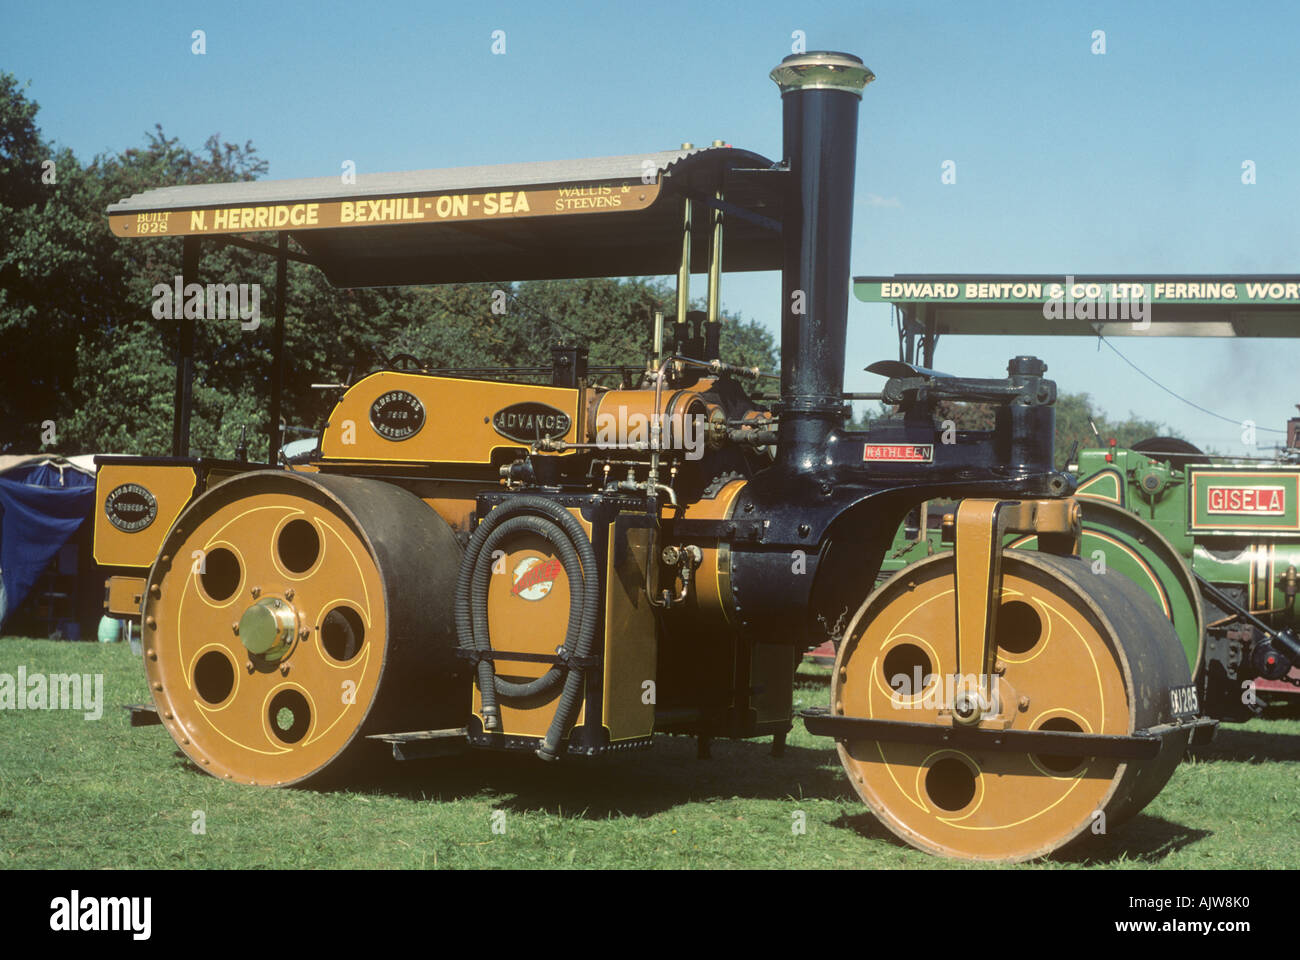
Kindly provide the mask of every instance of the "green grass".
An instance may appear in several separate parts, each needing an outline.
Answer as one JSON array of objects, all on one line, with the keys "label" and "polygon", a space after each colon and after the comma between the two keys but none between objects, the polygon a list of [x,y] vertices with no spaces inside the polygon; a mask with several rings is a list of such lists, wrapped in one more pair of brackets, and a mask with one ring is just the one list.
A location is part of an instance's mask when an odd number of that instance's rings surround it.
[{"label": "green grass", "polygon": [[[0,866],[39,868],[410,868],[549,867],[666,868],[919,868],[955,866],[906,847],[880,826],[850,792],[829,741],[811,737],[797,724],[783,760],[770,757],[768,741],[715,741],[712,760],[698,761],[690,738],[659,737],[653,751],[596,761],[543,765],[530,756],[475,754],[451,760],[394,764],[342,790],[265,790],[224,784],[200,772],[183,757],[161,727],[130,728],[122,704],[149,700],[141,666],[126,646],[11,639],[0,640],[0,671],[104,673],[105,715],[94,723],[71,711],[0,711]],[[1180,766],[1170,783],[1139,817],[1073,854],[1039,862],[1035,867],[1300,868],[1300,719],[1295,711],[1222,729],[1217,741]],[[801,707],[824,703],[828,670],[804,667],[796,694]],[[794,811],[806,813],[807,833],[798,837],[790,829]],[[204,811],[207,833],[192,833],[193,811]],[[505,833],[493,833],[493,811],[504,811]]]}]

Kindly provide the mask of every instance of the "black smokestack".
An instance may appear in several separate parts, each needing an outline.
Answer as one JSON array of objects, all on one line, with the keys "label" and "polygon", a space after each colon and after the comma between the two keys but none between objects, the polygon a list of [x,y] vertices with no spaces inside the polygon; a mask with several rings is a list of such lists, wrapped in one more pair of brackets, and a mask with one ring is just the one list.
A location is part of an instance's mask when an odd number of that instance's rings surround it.
[{"label": "black smokestack", "polygon": [[781,90],[783,103],[783,153],[791,174],[783,225],[782,395],[777,459],[788,469],[806,470],[820,462],[827,434],[842,422],[842,399],[850,273],[850,255],[858,113],[862,90],[875,76],[855,55],[831,52],[814,52],[786,57],[770,74]]}]

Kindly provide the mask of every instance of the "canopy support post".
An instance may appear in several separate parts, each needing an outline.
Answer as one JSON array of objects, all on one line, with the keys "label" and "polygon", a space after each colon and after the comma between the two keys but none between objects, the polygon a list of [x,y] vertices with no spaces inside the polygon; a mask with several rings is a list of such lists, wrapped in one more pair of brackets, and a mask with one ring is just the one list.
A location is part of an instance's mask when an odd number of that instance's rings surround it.
[{"label": "canopy support post", "polygon": [[900,339],[903,345],[902,354],[902,359],[905,363],[912,364],[916,363],[916,335],[917,315],[921,308],[909,304],[901,309],[900,324]]},{"label": "canopy support post", "polygon": [[677,281],[676,297],[677,303],[676,319],[678,338],[684,337],[689,307],[689,290],[692,250],[691,252],[692,230],[692,201],[686,197],[683,201],[683,218],[681,252]]},{"label": "canopy support post", "polygon": [[[713,224],[709,260],[707,311],[707,323],[714,324],[719,323],[720,305],[720,286],[723,234],[723,213],[719,210],[713,210],[712,215]],[[714,196],[719,201],[723,201],[723,192],[719,189]]]},{"label": "canopy support post", "polygon": [[925,314],[925,331],[923,341],[923,366],[928,369],[933,369],[935,351],[938,337],[937,328],[937,321],[933,311],[927,310]]},{"label": "canopy support post", "polygon": [[275,321],[272,350],[271,397],[270,422],[268,440],[268,464],[273,467],[277,465],[282,444],[281,416],[284,369],[284,332],[286,303],[288,235],[282,230],[278,235],[276,258]]},{"label": "canopy support post", "polygon": [[[195,320],[184,308],[183,304],[176,304],[176,311],[181,324],[175,373],[172,455],[177,458],[189,456],[192,398],[193,363]],[[184,236],[182,250],[181,285],[183,291],[191,283],[198,283],[198,271],[201,252],[201,238],[196,235]]]}]

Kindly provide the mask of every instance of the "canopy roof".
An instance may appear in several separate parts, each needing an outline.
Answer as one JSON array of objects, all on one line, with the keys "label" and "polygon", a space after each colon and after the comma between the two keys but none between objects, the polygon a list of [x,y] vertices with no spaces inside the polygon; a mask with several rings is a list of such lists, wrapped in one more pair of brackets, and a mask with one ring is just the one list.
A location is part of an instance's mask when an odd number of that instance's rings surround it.
[{"label": "canopy roof", "polygon": [[[590,159],[357,175],[353,184],[338,177],[165,187],[138,194],[108,207],[110,227],[119,237],[199,236],[224,237],[286,231],[335,286],[356,286],[675,274],[681,258],[682,196],[712,204],[716,191],[723,191],[726,223],[722,268],[727,271],[778,269],[781,263],[780,219],[783,172],[759,154],[726,146]],[[691,267],[696,272],[707,270],[707,238],[711,221],[706,207],[696,205]]]},{"label": "canopy roof", "polygon": [[973,335],[1185,336],[1290,338],[1300,336],[1300,275],[1079,275],[902,274],[891,277],[871,276],[854,278],[855,295],[864,302],[888,302],[902,308],[908,332]]}]

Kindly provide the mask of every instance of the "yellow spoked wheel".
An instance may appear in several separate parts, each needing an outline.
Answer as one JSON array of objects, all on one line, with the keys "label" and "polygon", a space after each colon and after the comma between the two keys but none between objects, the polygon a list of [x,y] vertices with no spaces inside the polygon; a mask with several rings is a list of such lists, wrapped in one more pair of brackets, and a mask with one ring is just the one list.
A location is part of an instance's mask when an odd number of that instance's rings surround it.
[{"label": "yellow spoked wheel", "polygon": [[[1080,558],[1005,552],[995,632],[996,664],[990,676],[956,677],[955,564],[952,553],[939,554],[899,572],[870,596],[844,634],[832,683],[833,715],[954,727],[954,709],[961,714],[963,696],[975,695],[983,712],[980,730],[1036,730],[1126,736],[1169,719],[1169,688],[1190,682],[1187,666],[1173,628],[1143,593],[1123,576],[1096,576]],[[940,855],[975,860],[1024,860],[1048,854],[1081,836],[1108,831],[1148,803],[1169,779],[1190,737],[1185,730],[1165,734],[1154,757],[1127,759],[972,749],[934,739],[924,743],[841,738],[837,750],[856,792],[889,829],[915,847]]]},{"label": "yellow spoked wheel", "polygon": [[179,746],[201,769],[221,778],[255,785],[286,786],[313,777],[361,752],[365,734],[463,725],[468,705],[468,683],[457,683],[450,601],[460,549],[447,525],[414,495],[384,482],[274,471],[247,474],[223,483],[196,500],[176,522],[149,577],[144,612],[145,669],[161,719]]}]

